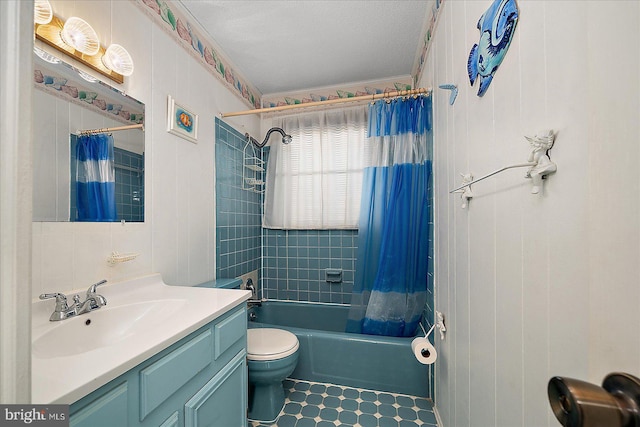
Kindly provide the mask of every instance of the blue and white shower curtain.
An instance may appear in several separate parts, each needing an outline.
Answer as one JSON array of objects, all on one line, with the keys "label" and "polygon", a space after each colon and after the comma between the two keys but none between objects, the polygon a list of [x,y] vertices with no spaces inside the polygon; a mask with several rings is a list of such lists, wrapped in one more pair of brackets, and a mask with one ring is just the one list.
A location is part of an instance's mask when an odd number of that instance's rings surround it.
[{"label": "blue and white shower curtain", "polygon": [[112,136],[107,134],[80,135],[77,139],[76,152],[76,191],[77,221],[100,221],[104,222],[117,220],[115,189],[114,151],[114,140]]},{"label": "blue and white shower curtain", "polygon": [[358,255],[347,332],[394,336],[413,336],[419,324],[426,300],[428,263],[428,242],[430,227],[430,200],[432,165],[432,136],[431,113],[432,105],[430,96],[421,96],[416,98],[396,99],[390,102],[382,100],[370,105],[368,135],[374,144],[373,165],[364,170],[358,240]]}]

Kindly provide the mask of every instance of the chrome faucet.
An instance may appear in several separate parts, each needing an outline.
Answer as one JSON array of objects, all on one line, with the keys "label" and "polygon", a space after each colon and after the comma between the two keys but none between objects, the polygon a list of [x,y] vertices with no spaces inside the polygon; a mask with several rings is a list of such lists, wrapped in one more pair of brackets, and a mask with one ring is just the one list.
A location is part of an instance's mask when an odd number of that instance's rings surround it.
[{"label": "chrome faucet", "polygon": [[[78,315],[83,314],[99,308],[107,304],[106,300],[103,296],[96,293],[96,288],[101,285],[107,283],[107,280],[103,280],[90,286],[86,293],[86,297],[85,302],[79,303],[79,297],[77,303],[75,304],[79,304],[78,309]],[[75,296],[74,299],[75,302]]]},{"label": "chrome faucet", "polygon": [[50,321],[58,321],[63,320],[95,310],[107,304],[106,300],[103,296],[96,293],[96,288],[108,281],[103,280],[90,286],[86,293],[86,298],[84,302],[80,302],[80,296],[76,294],[73,297],[73,305],[69,306],[67,302],[67,296],[61,293],[48,293],[42,294],[38,297],[42,300],[53,298],[56,298],[56,305],[54,311],[50,317]]},{"label": "chrome faucet", "polygon": [[68,306],[66,296],[61,293],[47,293],[39,295],[39,299],[43,300],[52,298],[56,298],[56,305],[54,311],[50,317],[50,321],[57,321],[64,320],[68,318],[73,317],[77,314],[77,308],[75,304],[71,307]]}]

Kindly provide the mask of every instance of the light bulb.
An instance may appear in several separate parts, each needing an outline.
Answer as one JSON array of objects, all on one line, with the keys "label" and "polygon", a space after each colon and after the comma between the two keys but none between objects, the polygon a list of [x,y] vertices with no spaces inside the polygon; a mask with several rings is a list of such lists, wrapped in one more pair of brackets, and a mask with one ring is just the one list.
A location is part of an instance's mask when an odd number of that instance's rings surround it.
[{"label": "light bulb", "polygon": [[42,25],[50,23],[53,17],[52,8],[48,0],[35,0],[34,5],[34,22]]},{"label": "light bulb", "polygon": [[94,29],[85,21],[80,18],[74,17],[70,17],[65,23],[61,33],[62,40],[68,45],[82,53],[89,55],[95,55],[99,50],[100,46],[98,37]]},{"label": "light bulb", "polygon": [[108,68],[124,76],[129,76],[133,73],[134,65],[131,57],[125,48],[117,44],[111,44],[106,50],[102,60],[103,64]]}]

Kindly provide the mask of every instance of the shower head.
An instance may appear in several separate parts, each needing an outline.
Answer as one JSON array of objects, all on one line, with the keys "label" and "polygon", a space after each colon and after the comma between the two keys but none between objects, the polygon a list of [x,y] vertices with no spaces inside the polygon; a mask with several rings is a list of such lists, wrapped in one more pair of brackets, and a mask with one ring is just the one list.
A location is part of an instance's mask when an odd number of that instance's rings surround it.
[{"label": "shower head", "polygon": [[245,137],[249,143],[250,140],[254,145],[260,148],[264,147],[268,141],[270,137],[273,132],[279,132],[282,136],[282,144],[289,144],[292,140],[292,136],[286,133],[282,128],[277,127],[273,127],[267,131],[266,135],[264,140],[260,143],[252,137],[246,132]]}]

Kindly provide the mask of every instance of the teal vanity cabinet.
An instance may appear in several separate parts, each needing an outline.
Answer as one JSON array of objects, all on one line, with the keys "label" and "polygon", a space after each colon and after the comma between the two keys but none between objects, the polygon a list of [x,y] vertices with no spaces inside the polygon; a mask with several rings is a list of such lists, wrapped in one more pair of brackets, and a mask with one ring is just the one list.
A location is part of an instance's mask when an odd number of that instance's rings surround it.
[{"label": "teal vanity cabinet", "polygon": [[194,427],[199,426],[246,427],[247,389],[246,346],[247,317],[244,303],[209,323],[88,395],[70,406],[70,425],[77,427],[148,427]]}]

